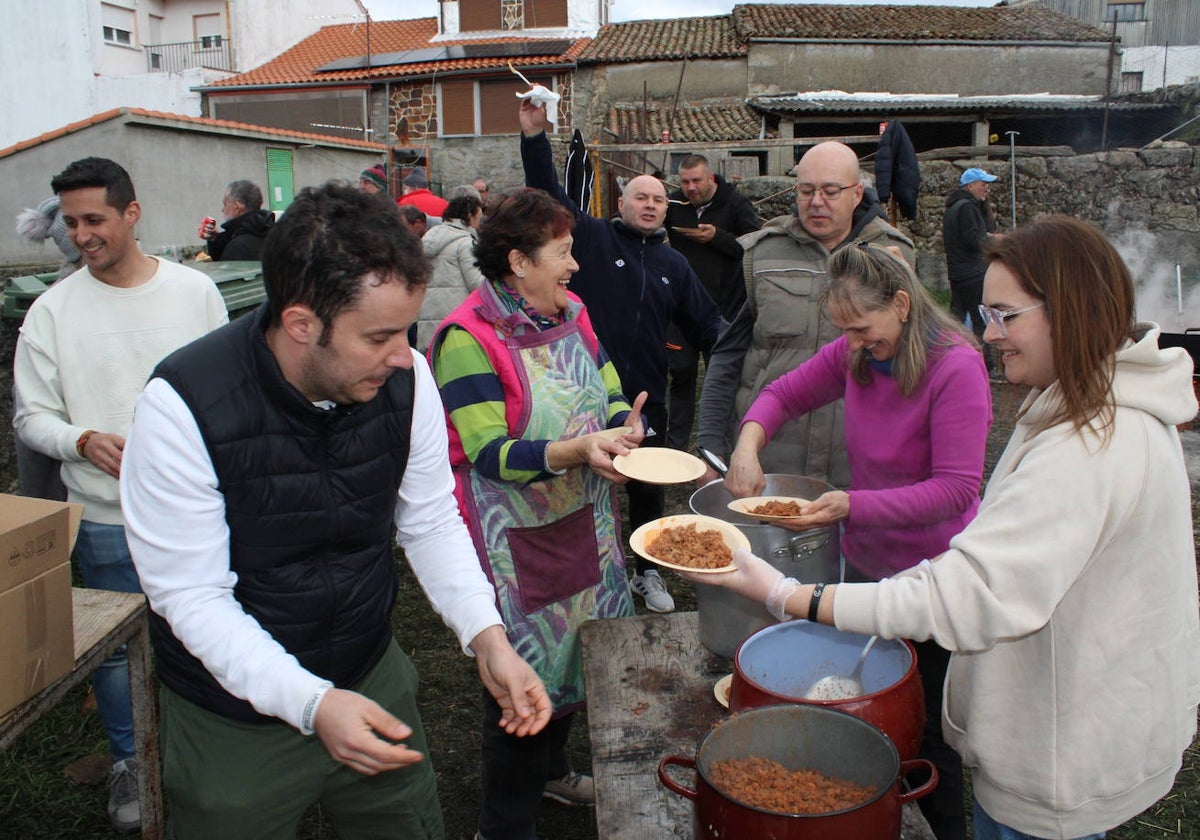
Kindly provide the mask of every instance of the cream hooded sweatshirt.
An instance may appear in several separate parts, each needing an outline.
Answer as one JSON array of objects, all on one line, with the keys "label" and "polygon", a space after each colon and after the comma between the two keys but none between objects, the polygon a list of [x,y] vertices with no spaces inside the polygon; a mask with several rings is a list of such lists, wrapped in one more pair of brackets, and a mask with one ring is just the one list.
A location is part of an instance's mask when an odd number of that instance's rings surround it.
[{"label": "cream hooded sweatshirt", "polygon": [[1075,838],[1111,829],[1136,815],[1170,791],[1184,752],[1195,734],[1200,693],[1200,614],[1188,479],[1175,425],[1196,416],[1191,360],[1182,349],[1159,350],[1155,325],[1140,325],[1138,340],[1118,352],[1113,390],[1118,408],[1107,445],[1089,431],[1082,436],[1062,424],[1036,434],[1032,430],[1058,400],[1057,384],[1027,396],[1023,416],[990,479],[977,518],[950,543],[950,550],[878,585],[847,584],[837,589],[834,618],[839,629],[935,641],[954,652],[946,680],[943,731],[972,773],[974,795],[991,816],[1003,824],[1040,838]]}]

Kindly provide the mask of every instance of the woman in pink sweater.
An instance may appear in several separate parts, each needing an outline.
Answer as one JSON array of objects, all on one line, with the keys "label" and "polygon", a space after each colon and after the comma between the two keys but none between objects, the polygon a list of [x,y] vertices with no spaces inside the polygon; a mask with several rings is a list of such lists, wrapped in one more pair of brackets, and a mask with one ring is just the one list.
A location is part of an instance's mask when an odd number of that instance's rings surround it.
[{"label": "woman in pink sweater", "polygon": [[[978,509],[987,434],[992,420],[990,388],[984,362],[972,336],[937,306],[908,266],[882,249],[851,245],[833,255],[823,301],[831,322],[845,333],[799,367],[766,386],[745,415],[725,483],[732,494],[739,497],[759,494],[766,483],[757,455],[781,426],[839,398],[844,399],[844,429],[851,476],[850,489],[829,491],[802,508],[802,514],[782,523],[794,531],[843,522],[842,552],[848,564],[847,580],[874,581],[894,574],[948,549],[949,541],[973,519]],[[965,839],[961,761],[941,738],[942,689],[949,653],[930,641],[916,644],[926,696],[927,725],[921,755],[937,764],[941,780],[935,794],[920,801],[938,840]]]}]

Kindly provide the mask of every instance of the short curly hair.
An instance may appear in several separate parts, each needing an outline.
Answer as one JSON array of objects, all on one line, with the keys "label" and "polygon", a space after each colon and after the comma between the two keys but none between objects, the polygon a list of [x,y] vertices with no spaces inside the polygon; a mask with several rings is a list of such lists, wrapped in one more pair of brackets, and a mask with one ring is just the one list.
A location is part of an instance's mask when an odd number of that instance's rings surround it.
[{"label": "short curly hair", "polygon": [[533,259],[539,249],[549,241],[572,231],[575,225],[574,214],[541,189],[519,188],[501,194],[492,201],[479,228],[474,253],[482,274],[489,279],[498,280],[510,274],[509,255],[514,249]]}]

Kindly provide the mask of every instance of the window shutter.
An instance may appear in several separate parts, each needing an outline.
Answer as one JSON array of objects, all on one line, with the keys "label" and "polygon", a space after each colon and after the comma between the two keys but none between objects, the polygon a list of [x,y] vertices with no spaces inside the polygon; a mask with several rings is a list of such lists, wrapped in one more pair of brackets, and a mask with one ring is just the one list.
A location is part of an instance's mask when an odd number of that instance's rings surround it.
[{"label": "window shutter", "polygon": [[556,27],[566,27],[568,23],[567,4],[566,0],[525,0],[524,7],[524,21],[526,29]]},{"label": "window shutter", "polygon": [[[525,84],[513,76],[500,79],[479,81],[480,119],[480,135],[512,134],[520,131],[517,113],[520,104],[515,94],[529,89]],[[553,80],[549,77],[538,77],[526,74],[532,84],[540,84],[553,91]]]},{"label": "window shutter", "polygon": [[501,30],[501,0],[458,0],[459,14],[459,32]]},{"label": "window shutter", "polygon": [[468,79],[464,80],[448,80],[440,82],[441,136],[466,135],[474,135],[476,131],[475,126],[474,81]]}]

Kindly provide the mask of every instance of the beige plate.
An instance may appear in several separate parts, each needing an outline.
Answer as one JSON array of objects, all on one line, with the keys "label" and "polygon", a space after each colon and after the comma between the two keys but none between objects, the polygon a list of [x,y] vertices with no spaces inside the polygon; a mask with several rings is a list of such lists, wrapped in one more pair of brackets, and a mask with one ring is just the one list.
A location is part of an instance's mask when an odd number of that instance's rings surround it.
[{"label": "beige plate", "polygon": [[628,477],[648,483],[665,485],[685,483],[700,478],[705,472],[704,462],[689,453],[665,447],[638,448],[626,455],[617,456],[613,460],[613,466],[616,471]]},{"label": "beige plate", "polygon": [[731,689],[733,674],[728,674],[719,679],[713,686],[713,692],[717,702],[725,708],[729,708]]},{"label": "beige plate", "polygon": [[663,529],[669,527],[682,526],[694,523],[699,531],[715,530],[720,532],[726,545],[732,550],[739,548],[750,549],[750,541],[736,526],[715,518],[701,515],[688,514],[664,517],[642,525],[630,535],[630,544],[635,553],[644,558],[666,568],[703,574],[732,571],[736,567],[731,563],[723,567],[710,569],[701,569],[683,566],[659,559],[648,553],[645,547]]},{"label": "beige plate", "polygon": [[762,521],[769,521],[794,518],[790,516],[769,515],[749,512],[753,509],[769,502],[795,502],[802,505],[808,504],[810,500],[796,497],[778,496],[761,496],[736,499],[727,504],[728,509],[739,514]]},{"label": "beige plate", "polygon": [[615,440],[625,435],[632,434],[634,428],[626,426],[622,427],[602,430],[599,434],[608,439]]}]

